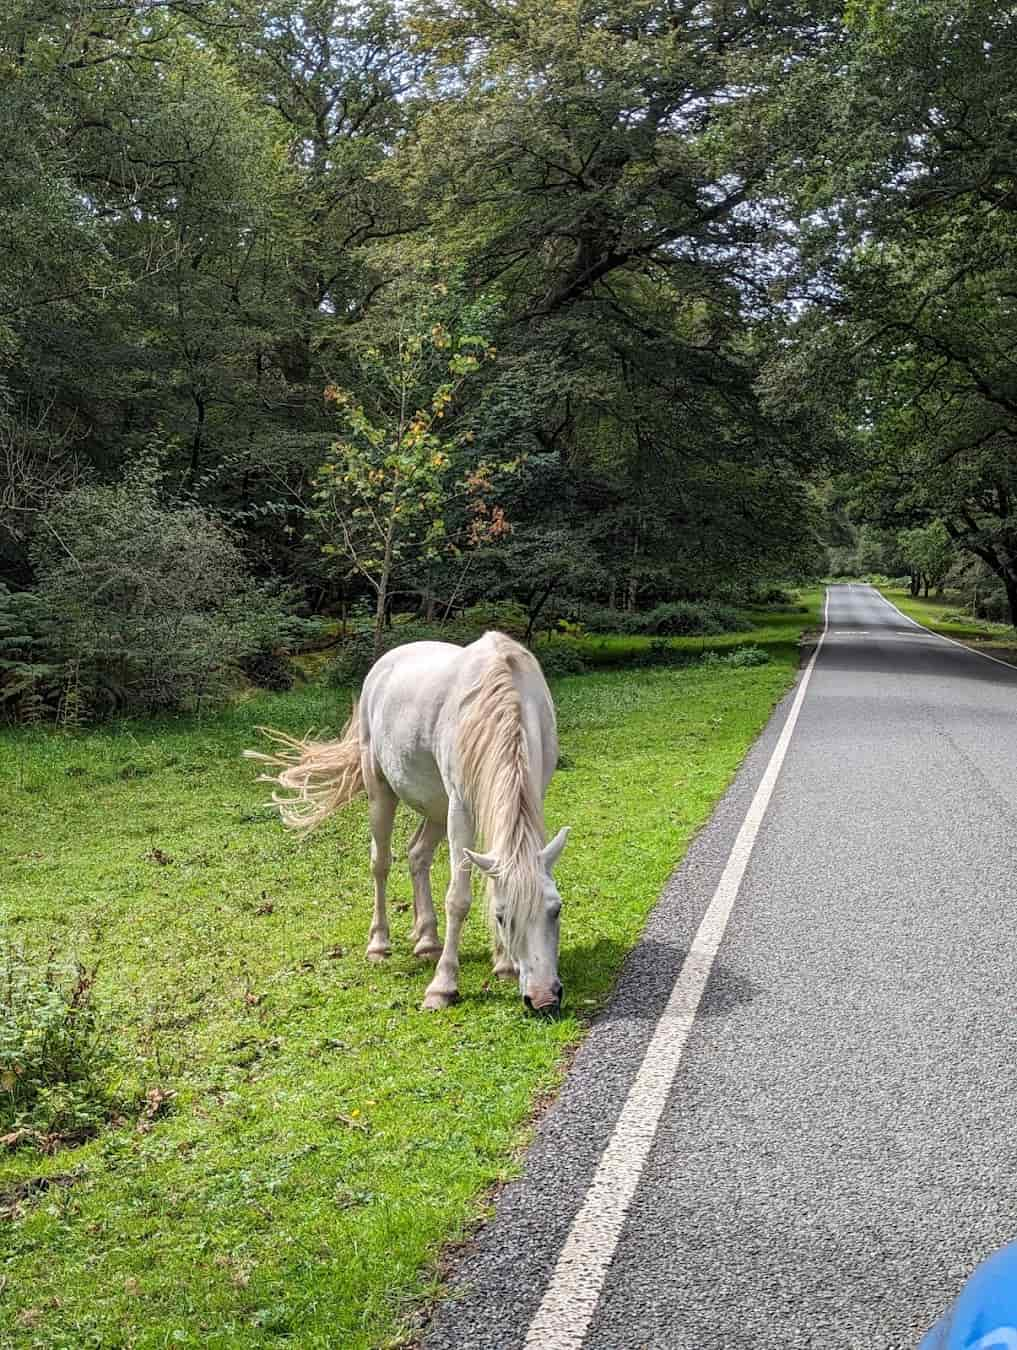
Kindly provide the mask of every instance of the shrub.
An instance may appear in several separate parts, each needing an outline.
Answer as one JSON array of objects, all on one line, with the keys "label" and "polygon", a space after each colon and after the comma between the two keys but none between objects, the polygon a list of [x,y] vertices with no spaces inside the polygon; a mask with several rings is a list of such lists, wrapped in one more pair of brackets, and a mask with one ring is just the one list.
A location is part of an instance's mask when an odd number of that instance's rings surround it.
[{"label": "shrub", "polygon": [[256,587],[248,575],[239,549],[219,521],[198,507],[166,505],[158,500],[155,480],[143,477],[114,487],[84,488],[69,494],[49,518],[50,529],[40,534],[33,556],[39,579],[37,598],[49,624],[48,655],[61,666],[65,707],[80,715],[105,715],[120,711],[147,712],[193,707],[203,699],[223,695],[238,664],[252,652],[280,644],[292,624],[281,597]]},{"label": "shrub", "polygon": [[629,612],[603,607],[584,607],[581,612],[582,623],[592,632],[652,636],[705,636],[751,629],[754,625],[733,607],[716,601],[678,601],[661,604],[650,610]]},{"label": "shrub", "polygon": [[762,648],[752,645],[746,645],[724,653],[712,652],[705,653],[700,660],[702,664],[710,667],[745,668],[759,666],[769,663],[770,658],[768,653]]},{"label": "shrub", "polygon": [[477,637],[489,630],[500,631],[518,640],[522,640],[527,631],[529,621],[527,612],[520,604],[510,601],[503,601],[476,605],[469,608],[463,613],[462,619],[457,626],[466,631],[475,632]]},{"label": "shrub", "polygon": [[750,587],[745,597],[746,603],[765,606],[782,606],[794,604],[794,597],[790,592],[780,586],[757,583]]},{"label": "shrub", "polygon": [[580,617],[583,625],[589,632],[608,634],[625,633],[629,631],[629,622],[634,616],[628,612],[604,606],[583,606],[580,612]]},{"label": "shrub", "polygon": [[675,647],[669,638],[655,638],[645,647],[633,653],[629,664],[648,667],[661,666],[681,667],[695,663],[698,659],[698,653]]},{"label": "shrub", "polygon": [[13,593],[0,582],[0,714],[20,721],[33,720],[45,710],[45,701],[58,679],[59,671],[57,666],[45,660],[45,625],[35,596],[26,592]]},{"label": "shrub", "polygon": [[730,666],[736,668],[744,668],[760,666],[769,663],[770,658],[768,652],[758,646],[749,645],[740,647],[724,655],[722,659]]},{"label": "shrub", "polygon": [[93,975],[77,964],[58,965],[51,959],[42,970],[32,964],[20,949],[8,945],[0,961],[0,1130],[9,1145],[34,1143],[48,1150],[58,1143],[77,1142],[95,1133],[107,1117],[110,1103],[106,1080],[110,1056],[93,995]]},{"label": "shrub", "polygon": [[240,669],[250,682],[259,688],[275,692],[283,692],[292,688],[295,678],[294,666],[287,653],[267,647],[261,647],[241,658],[239,664]]},{"label": "shrub", "polygon": [[537,646],[534,652],[546,677],[550,679],[565,676],[585,673],[587,666],[580,653],[570,642],[551,642]]},{"label": "shrub", "polygon": [[[373,664],[373,636],[369,633],[356,633],[350,635],[341,643],[333,660],[325,672],[325,683],[338,687],[361,684]],[[397,631],[401,634],[407,625],[400,625]],[[415,640],[411,638],[400,641]],[[401,645],[397,642],[392,645]]]},{"label": "shrub", "polygon": [[627,631],[649,635],[670,636],[700,636],[747,630],[754,626],[732,607],[714,601],[698,602],[674,602],[660,605],[651,610],[629,616],[630,624]]}]

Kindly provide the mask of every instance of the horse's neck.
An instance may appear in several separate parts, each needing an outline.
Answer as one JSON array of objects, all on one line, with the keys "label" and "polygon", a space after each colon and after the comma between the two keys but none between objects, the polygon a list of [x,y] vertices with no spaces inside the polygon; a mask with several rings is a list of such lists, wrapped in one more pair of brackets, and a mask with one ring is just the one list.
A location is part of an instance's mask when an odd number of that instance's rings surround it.
[{"label": "horse's neck", "polygon": [[495,789],[495,801],[482,803],[480,815],[487,825],[491,838],[486,847],[506,862],[511,858],[524,865],[538,854],[544,843],[543,812],[539,787],[533,771],[533,755],[540,752],[527,732],[524,718],[518,729],[518,751],[509,762],[499,767],[492,785]]}]

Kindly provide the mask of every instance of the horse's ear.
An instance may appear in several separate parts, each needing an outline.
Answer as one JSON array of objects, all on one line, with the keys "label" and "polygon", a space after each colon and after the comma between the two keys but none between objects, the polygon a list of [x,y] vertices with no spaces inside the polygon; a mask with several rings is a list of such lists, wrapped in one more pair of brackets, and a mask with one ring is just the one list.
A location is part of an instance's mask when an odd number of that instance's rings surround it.
[{"label": "horse's ear", "polygon": [[563,827],[541,852],[541,858],[546,870],[550,873],[558,861],[567,841],[570,831],[570,827]]},{"label": "horse's ear", "polygon": [[495,872],[497,869],[497,859],[491,855],[474,852],[464,847],[463,851],[467,859],[474,865],[482,871],[488,874]]}]

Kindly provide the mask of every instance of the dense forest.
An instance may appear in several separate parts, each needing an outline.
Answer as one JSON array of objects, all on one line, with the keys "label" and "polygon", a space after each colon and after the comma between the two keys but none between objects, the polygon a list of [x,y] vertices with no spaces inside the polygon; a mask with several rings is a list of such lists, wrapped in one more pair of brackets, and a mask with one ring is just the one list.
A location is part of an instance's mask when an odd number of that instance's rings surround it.
[{"label": "dense forest", "polygon": [[997,617],[1017,618],[1017,13],[979,0],[848,0],[847,6],[758,0],[408,0],[291,0],[8,0],[0,48],[0,702],[15,717],[177,706],[212,693],[238,664],[273,679],[280,650],[365,627],[375,654],[394,620],[436,627],[480,606],[485,622],[617,626],[670,603],[739,600],[823,571],[908,573],[915,587],[963,574]]}]

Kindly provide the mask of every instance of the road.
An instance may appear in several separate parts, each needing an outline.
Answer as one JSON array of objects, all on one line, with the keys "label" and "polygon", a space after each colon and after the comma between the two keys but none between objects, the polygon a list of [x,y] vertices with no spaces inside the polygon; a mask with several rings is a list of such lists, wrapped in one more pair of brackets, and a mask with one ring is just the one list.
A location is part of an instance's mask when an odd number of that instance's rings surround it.
[{"label": "road", "polygon": [[[797,709],[785,699],[662,897],[626,965],[610,1008],[594,1027],[556,1104],[543,1119],[521,1180],[502,1192],[496,1213],[459,1264],[423,1343],[430,1350],[643,1350],[777,1350],[911,1350],[983,1256],[1017,1235],[1017,866],[1017,672],[934,637],[905,619],[868,586],[830,588],[827,632]],[[661,1016],[788,721],[798,715],[688,1036],[664,1083],[659,1124],[649,1125],[646,1162],[616,1136],[656,1050]],[[618,1185],[607,1159],[631,1152],[634,1192],[614,1232],[589,1196]]]}]

